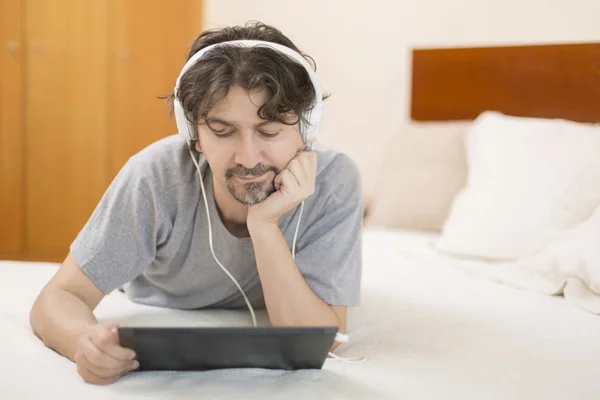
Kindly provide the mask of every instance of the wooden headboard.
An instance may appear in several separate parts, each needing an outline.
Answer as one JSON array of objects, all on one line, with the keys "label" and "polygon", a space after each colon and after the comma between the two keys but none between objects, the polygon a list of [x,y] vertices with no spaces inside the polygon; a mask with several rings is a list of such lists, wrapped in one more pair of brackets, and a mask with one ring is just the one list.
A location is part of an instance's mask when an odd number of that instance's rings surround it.
[{"label": "wooden headboard", "polygon": [[563,118],[581,122],[600,122],[600,43],[577,44],[435,49],[417,49],[413,51],[411,111],[412,120],[419,121],[473,120],[481,111],[494,110],[510,115],[549,118]]}]

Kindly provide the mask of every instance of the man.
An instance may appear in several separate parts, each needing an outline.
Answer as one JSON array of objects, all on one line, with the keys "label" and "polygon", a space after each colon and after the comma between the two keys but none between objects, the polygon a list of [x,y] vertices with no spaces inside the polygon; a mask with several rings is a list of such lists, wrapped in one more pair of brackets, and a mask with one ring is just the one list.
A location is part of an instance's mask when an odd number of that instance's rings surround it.
[{"label": "man", "polygon": [[[138,367],[133,350],[118,346],[115,322],[98,323],[93,312],[103,297],[116,289],[122,289],[132,301],[155,306],[185,309],[246,307],[244,297],[217,262],[217,258],[235,278],[253,307],[265,307],[272,326],[335,326],[345,333],[347,307],[358,306],[361,274],[361,231],[363,212],[359,175],[356,166],[346,155],[329,150],[307,151],[301,132],[303,115],[314,106],[316,93],[305,67],[272,49],[219,46],[209,50],[182,75],[175,99],[181,104],[197,136],[191,147],[178,134],[158,141],[132,157],[116,177],[74,242],[63,264],[41,292],[32,309],[31,322],[34,333],[50,348],[77,363],[78,372],[85,381],[103,385]],[[261,23],[204,32],[195,40],[187,60],[206,46],[243,39],[260,40],[279,44],[300,52],[279,30]],[[290,250],[301,210],[302,216],[294,256]]]}]

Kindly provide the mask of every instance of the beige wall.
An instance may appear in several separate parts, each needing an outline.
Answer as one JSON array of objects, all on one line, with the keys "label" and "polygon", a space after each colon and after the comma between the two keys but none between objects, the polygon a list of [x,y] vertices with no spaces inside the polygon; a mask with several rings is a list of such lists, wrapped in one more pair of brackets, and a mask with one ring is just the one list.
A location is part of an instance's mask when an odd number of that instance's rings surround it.
[{"label": "beige wall", "polygon": [[574,42],[579,41],[600,41],[600,0],[412,0],[373,0],[364,2],[335,0],[206,0],[205,23],[209,27],[244,23],[248,20],[258,20],[275,25],[284,31],[306,52],[315,58],[324,89],[332,94],[326,105],[321,140],[325,144],[346,152],[356,160],[364,176],[364,189],[369,194],[375,186],[378,168],[383,160],[382,154],[392,137],[408,129],[410,74],[410,49],[414,47],[437,47],[473,45]]}]

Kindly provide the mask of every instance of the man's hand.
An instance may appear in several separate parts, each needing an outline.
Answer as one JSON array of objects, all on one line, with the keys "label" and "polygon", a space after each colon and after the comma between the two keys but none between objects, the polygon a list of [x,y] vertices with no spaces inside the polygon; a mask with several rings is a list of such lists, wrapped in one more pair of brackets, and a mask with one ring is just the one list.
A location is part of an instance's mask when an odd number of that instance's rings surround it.
[{"label": "man's hand", "polygon": [[288,164],[275,178],[274,183],[276,191],[267,198],[263,202],[250,206],[248,210],[248,221],[259,221],[273,223],[277,223],[280,217],[295,207],[310,196],[315,191],[315,186],[317,167],[317,153],[310,151],[302,151],[288,163]]},{"label": "man's hand", "polygon": [[88,383],[104,385],[114,382],[123,374],[139,367],[139,363],[134,359],[136,355],[134,351],[120,346],[118,340],[118,335],[117,331],[118,323],[107,323],[93,325],[80,337],[74,359],[77,365],[77,370],[80,376]]}]

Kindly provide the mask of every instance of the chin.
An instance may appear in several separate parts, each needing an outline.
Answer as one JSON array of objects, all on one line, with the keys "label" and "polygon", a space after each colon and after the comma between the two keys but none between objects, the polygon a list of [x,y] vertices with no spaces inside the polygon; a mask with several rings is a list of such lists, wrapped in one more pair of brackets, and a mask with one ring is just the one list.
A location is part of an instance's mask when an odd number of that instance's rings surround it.
[{"label": "chin", "polygon": [[245,205],[250,206],[262,202],[271,194],[275,191],[274,184],[266,179],[265,180],[243,184],[232,185],[234,184],[228,184],[228,188],[231,195],[239,202]]}]

